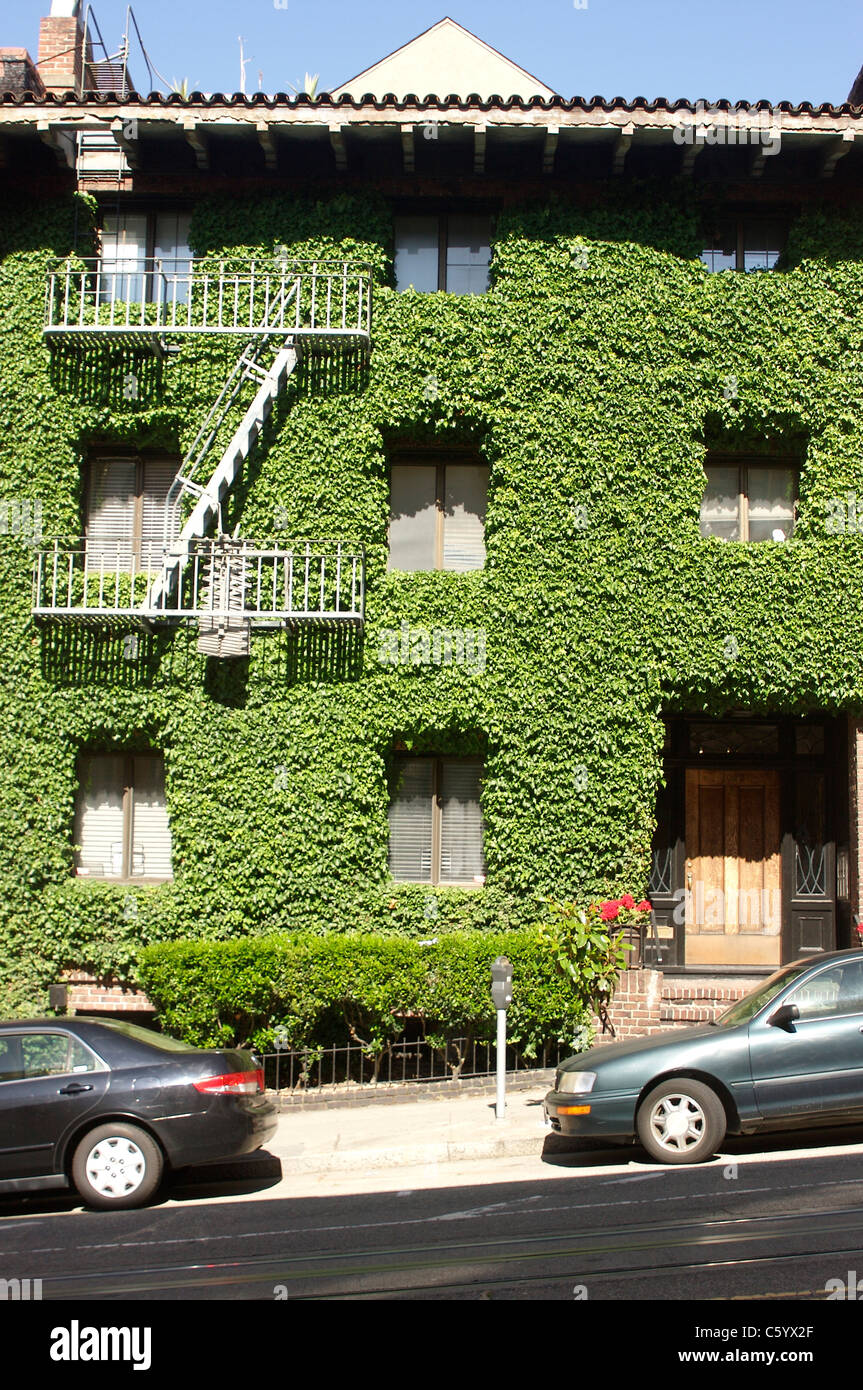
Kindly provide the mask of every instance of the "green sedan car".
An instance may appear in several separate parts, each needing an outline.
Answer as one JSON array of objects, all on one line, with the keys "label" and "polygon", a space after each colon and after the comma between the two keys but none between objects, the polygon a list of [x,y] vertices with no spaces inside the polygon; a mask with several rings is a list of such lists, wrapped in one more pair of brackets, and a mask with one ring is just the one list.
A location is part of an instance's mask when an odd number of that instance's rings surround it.
[{"label": "green sedan car", "polygon": [[863,1122],[863,950],[826,953],[785,966],[712,1023],[595,1048],[566,1060],[557,1070],[554,1088],[545,1098],[545,1110],[553,1130],[565,1135],[621,1142],[637,1139],[652,1158],[670,1164],[695,1163],[713,1157],[727,1133],[748,1134],[764,1131]]}]

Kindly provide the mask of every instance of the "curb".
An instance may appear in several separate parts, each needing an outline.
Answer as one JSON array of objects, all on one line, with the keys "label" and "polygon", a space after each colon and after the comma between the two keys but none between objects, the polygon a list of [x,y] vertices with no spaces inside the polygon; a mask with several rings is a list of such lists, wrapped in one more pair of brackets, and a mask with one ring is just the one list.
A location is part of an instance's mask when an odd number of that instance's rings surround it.
[{"label": "curb", "polygon": [[400,1148],[360,1150],[321,1154],[276,1154],[282,1165],[283,1179],[295,1174],[360,1171],[369,1172],[392,1168],[410,1167],[452,1162],[540,1155],[547,1132],[530,1137],[516,1137],[470,1142],[451,1141]]}]

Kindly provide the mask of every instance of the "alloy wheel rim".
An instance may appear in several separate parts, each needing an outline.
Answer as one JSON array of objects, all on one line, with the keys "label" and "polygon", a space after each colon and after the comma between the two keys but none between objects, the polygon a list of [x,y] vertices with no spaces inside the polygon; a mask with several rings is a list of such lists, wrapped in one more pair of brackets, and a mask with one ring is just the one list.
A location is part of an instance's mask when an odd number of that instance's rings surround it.
[{"label": "alloy wheel rim", "polygon": [[692,1097],[684,1094],[664,1096],[653,1108],[650,1119],[650,1130],[657,1143],[663,1148],[675,1153],[685,1152],[700,1142],[705,1133],[706,1117],[702,1108]]},{"label": "alloy wheel rim", "polygon": [[88,1181],[99,1196],[121,1198],[137,1191],[143,1181],[146,1171],[146,1161],[143,1152],[132,1140],[122,1136],[109,1136],[96,1144],[88,1153],[85,1168]]}]

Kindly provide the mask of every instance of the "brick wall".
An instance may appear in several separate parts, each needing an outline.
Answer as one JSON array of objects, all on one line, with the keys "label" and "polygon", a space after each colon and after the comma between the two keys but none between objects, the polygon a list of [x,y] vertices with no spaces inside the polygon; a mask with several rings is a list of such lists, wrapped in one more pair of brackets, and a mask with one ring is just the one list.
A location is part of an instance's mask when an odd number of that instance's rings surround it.
[{"label": "brick wall", "polygon": [[627,970],[623,974],[609,1013],[615,1034],[598,1032],[594,1043],[601,1044],[622,1041],[680,1027],[688,1027],[710,1022],[733,1003],[748,993],[763,980],[754,978],[722,979],[674,977],[666,980],[662,973],[654,970]]},{"label": "brick wall", "polygon": [[44,86],[29,53],[23,48],[0,47],[0,92],[19,96],[29,91],[40,97],[44,95]]},{"label": "brick wall", "polygon": [[81,971],[66,971],[62,978],[68,989],[67,1009],[69,1014],[99,1012],[132,1012],[144,1014],[154,1014],[155,1008],[143,992],[121,986],[114,979],[100,979]]},{"label": "brick wall", "polygon": [[83,30],[79,19],[75,17],[47,16],[40,21],[38,60],[39,73],[46,90],[80,92],[82,83],[82,48]]}]

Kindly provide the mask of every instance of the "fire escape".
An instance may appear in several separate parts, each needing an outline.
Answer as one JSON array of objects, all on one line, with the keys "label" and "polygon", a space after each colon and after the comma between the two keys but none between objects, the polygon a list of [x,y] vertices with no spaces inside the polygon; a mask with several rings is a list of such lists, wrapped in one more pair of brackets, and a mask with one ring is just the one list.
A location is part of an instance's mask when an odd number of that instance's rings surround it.
[{"label": "fire escape", "polygon": [[238,270],[224,265],[166,274],[158,261],[108,265],[71,259],[47,277],[45,337],[51,350],[85,354],[96,344],[109,342],[165,357],[177,351],[179,341],[192,334],[231,335],[242,343],[235,361],[183,460],[166,499],[161,543],[133,546],[126,537],[108,544],[104,537],[68,548],[59,542],[36,554],[32,613],[36,620],[153,628],[174,624],[195,624],[200,651],[223,657],[248,654],[252,628],[309,623],[363,623],[364,563],[362,549],[338,542],[283,545],[239,539],[222,533],[221,505],[253,451],[269,416],[306,351],[324,350],[367,357],[371,343],[371,275],[367,266],[346,262],[251,263]]}]

